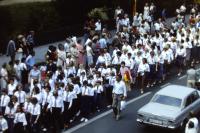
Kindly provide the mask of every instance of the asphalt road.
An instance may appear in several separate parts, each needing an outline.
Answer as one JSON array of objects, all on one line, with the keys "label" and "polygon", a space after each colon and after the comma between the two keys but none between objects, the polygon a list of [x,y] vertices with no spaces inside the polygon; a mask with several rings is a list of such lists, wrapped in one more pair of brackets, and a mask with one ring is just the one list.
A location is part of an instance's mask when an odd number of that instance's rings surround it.
[{"label": "asphalt road", "polygon": [[186,76],[182,75],[184,76],[179,77],[173,76],[174,77],[170,80],[169,80],[163,84],[153,88],[146,90],[145,94],[141,95],[139,94],[139,90],[135,90],[129,95],[135,95],[135,97],[134,98],[129,100],[128,105],[124,111],[122,113],[121,119],[117,122],[113,117],[112,110],[110,110],[98,116],[93,118],[89,121],[86,123],[82,123],[72,128],[65,132],[66,133],[116,133],[175,133],[175,131],[169,131],[169,130],[152,127],[147,127],[143,125],[138,124],[136,121],[136,116],[138,109],[139,109],[144,105],[152,98],[153,94],[162,88],[170,84],[176,84],[185,86],[186,84]]}]

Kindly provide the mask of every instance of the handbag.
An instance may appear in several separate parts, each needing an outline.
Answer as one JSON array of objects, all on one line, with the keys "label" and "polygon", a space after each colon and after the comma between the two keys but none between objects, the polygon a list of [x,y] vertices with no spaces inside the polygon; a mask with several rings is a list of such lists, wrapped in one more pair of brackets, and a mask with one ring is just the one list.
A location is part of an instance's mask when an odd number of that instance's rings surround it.
[{"label": "handbag", "polygon": [[120,110],[124,110],[126,108],[126,104],[127,104],[125,100],[122,100],[120,104],[121,104]]}]

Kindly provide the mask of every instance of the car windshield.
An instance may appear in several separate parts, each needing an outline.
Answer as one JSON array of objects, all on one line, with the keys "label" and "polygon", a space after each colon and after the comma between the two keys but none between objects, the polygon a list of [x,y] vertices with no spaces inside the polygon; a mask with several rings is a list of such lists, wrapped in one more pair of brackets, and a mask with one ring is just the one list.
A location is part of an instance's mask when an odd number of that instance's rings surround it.
[{"label": "car windshield", "polygon": [[156,95],[152,100],[152,102],[158,103],[162,104],[176,107],[180,107],[181,105],[182,100],[177,98],[172,97],[163,95]]}]

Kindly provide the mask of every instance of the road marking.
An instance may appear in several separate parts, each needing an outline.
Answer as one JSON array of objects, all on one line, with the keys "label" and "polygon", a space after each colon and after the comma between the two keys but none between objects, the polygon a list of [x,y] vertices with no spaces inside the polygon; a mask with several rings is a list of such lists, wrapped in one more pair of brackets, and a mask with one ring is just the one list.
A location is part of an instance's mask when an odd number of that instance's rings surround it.
[{"label": "road marking", "polygon": [[185,74],[184,76],[177,78],[180,80],[187,77],[186,76]]},{"label": "road marking", "polygon": [[171,84],[172,83],[167,83],[163,85],[160,87],[163,88]]},{"label": "road marking", "polygon": [[[112,114],[112,109],[111,109],[107,111],[89,120],[89,121],[84,123],[80,123],[80,124],[74,127],[69,129],[69,130],[62,132],[65,133],[72,133],[81,128],[88,125],[97,120],[103,117],[105,117],[105,116],[110,114],[111,112]],[[151,94],[153,92],[148,92],[142,95],[127,102],[127,106],[128,105],[138,100],[147,96]]]}]

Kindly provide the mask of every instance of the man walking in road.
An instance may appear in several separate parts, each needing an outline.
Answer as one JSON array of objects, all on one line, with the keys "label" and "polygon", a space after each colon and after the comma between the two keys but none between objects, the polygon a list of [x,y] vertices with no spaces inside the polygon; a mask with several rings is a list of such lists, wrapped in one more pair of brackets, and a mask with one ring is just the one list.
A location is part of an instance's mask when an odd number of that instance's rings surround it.
[{"label": "man walking in road", "polygon": [[187,86],[193,88],[195,87],[196,71],[194,68],[194,64],[193,66],[192,64],[189,70],[187,70]]},{"label": "man walking in road", "polygon": [[127,91],[124,81],[122,81],[122,77],[121,75],[117,75],[116,78],[116,82],[114,83],[113,90],[113,101],[112,108],[113,106],[114,118],[115,116],[116,120],[119,120],[120,116],[121,101],[122,101],[123,99],[124,101],[127,96]]}]

